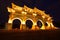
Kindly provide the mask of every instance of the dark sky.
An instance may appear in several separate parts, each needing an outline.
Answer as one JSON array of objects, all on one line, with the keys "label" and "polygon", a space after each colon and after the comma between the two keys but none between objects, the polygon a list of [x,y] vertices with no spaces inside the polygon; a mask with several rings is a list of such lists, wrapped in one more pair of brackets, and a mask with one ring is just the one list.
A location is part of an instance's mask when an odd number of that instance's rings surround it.
[{"label": "dark sky", "polygon": [[60,7],[59,9],[60,5],[60,1],[58,0],[0,0],[0,23],[6,23],[7,22],[9,18],[9,14],[6,7],[9,7],[7,6],[11,7],[11,4],[12,2],[20,6],[22,6],[26,5],[31,8],[37,7],[38,9],[45,10],[46,14],[50,14],[50,16],[52,16],[54,20],[54,21],[59,22],[60,22]]}]

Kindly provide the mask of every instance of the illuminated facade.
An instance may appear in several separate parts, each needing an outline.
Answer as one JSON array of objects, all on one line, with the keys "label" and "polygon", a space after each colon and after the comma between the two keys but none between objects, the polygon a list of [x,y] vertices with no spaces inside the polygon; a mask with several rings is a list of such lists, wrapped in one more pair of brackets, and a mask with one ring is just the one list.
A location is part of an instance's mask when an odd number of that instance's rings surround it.
[{"label": "illuminated facade", "polygon": [[[47,29],[56,29],[56,27],[54,27],[54,25],[52,23],[53,20],[52,19],[49,15],[45,14],[45,11],[40,10],[35,7],[33,8],[35,9],[28,8],[28,7],[24,5],[24,7],[21,7],[16,5],[12,3],[12,8],[7,7],[9,14],[10,12],[8,23],[6,25],[6,29],[11,30],[12,30],[12,22],[16,19],[20,20],[21,24],[20,25],[20,30],[34,30]],[[30,29],[26,26],[26,22],[27,20],[31,20],[33,24],[31,28]],[[38,26],[37,23],[39,20],[41,23],[41,27]],[[40,25],[40,24],[39,23],[39,25]]]}]

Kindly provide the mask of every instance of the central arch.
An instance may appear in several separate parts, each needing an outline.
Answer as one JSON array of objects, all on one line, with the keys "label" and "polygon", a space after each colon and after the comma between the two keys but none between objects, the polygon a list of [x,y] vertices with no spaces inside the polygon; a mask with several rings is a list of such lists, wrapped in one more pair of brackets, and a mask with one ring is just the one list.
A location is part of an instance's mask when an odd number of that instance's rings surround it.
[{"label": "central arch", "polygon": [[19,29],[20,29],[21,21],[18,19],[14,19],[12,23],[12,29],[18,28]]},{"label": "central arch", "polygon": [[28,19],[28,21],[27,19],[25,25],[26,23],[26,28],[27,26],[30,30],[32,28],[33,22],[32,21]]}]

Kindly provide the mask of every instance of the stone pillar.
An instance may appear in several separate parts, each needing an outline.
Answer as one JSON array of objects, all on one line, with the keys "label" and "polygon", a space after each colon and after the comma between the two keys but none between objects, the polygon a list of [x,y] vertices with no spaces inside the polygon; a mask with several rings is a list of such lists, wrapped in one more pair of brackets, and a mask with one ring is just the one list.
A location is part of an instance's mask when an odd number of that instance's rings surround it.
[{"label": "stone pillar", "polygon": [[6,23],[6,30],[12,30],[12,24],[10,23]]}]

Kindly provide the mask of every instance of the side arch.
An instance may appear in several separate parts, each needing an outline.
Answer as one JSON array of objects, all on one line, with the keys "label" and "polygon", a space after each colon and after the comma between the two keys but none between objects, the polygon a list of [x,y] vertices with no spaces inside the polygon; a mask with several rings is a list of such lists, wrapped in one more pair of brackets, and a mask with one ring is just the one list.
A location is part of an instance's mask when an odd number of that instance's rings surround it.
[{"label": "side arch", "polygon": [[12,29],[17,29],[15,28],[20,29],[21,25],[21,21],[18,19],[14,19],[12,23]]},{"label": "side arch", "polygon": [[13,18],[12,21],[13,23],[13,20],[17,19],[21,21],[22,24],[22,20],[19,18]]},{"label": "side arch", "polygon": [[33,25],[33,20],[29,18],[27,20],[26,18],[25,24],[27,28],[31,29]]},{"label": "side arch", "polygon": [[36,20],[39,21],[43,24],[42,25],[40,28],[41,29],[45,29],[44,24],[44,22],[40,19]]}]

